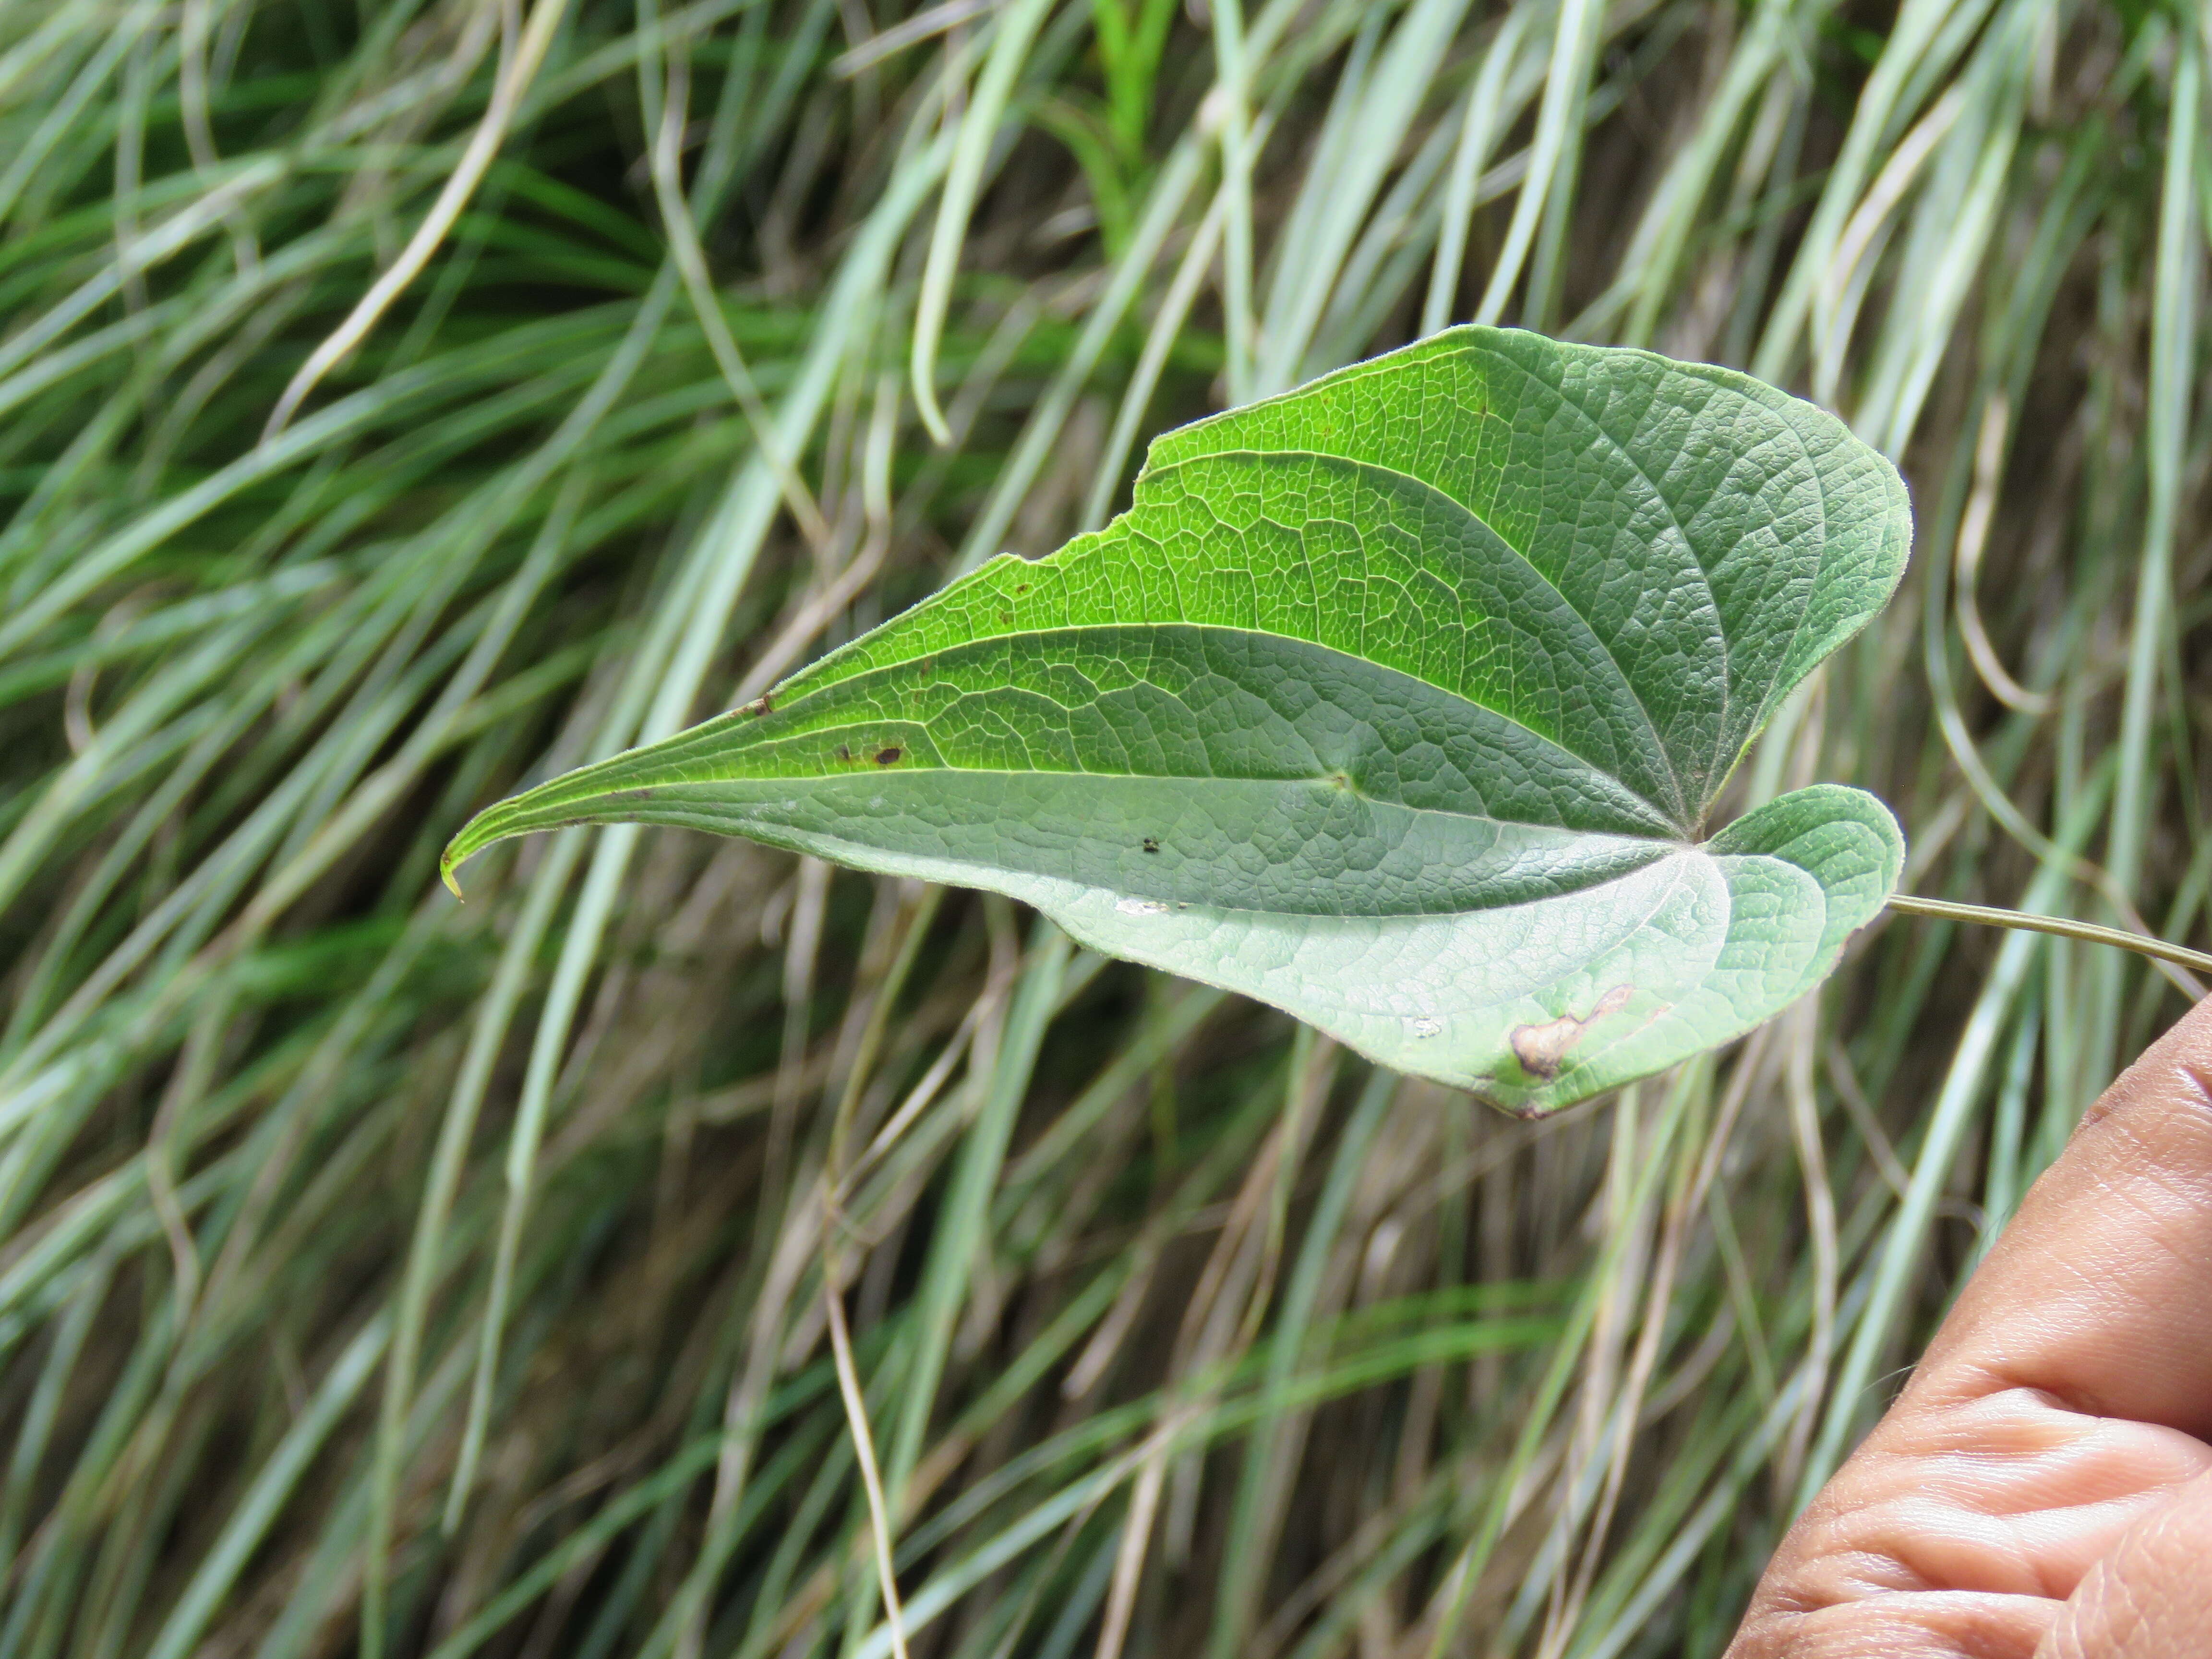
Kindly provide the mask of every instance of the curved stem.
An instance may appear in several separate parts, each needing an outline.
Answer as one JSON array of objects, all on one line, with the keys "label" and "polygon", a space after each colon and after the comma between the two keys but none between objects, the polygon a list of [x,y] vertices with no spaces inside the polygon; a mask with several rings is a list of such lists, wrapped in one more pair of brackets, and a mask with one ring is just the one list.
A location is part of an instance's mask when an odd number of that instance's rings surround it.
[{"label": "curved stem", "polygon": [[2179,946],[2143,934],[2068,918],[1896,894],[1887,901],[1888,908],[1900,913],[2044,933],[2087,942],[2115,945],[2162,961],[2212,974],[2212,956]]}]

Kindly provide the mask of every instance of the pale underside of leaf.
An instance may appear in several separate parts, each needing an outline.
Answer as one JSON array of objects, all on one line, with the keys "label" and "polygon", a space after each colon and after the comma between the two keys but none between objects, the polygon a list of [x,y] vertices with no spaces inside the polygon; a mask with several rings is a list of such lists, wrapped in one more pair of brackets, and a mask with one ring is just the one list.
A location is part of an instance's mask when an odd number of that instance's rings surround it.
[{"label": "pale underside of leaf", "polygon": [[1910,521],[1896,474],[1830,417],[1739,375],[1493,330],[1462,330],[1158,441],[1127,514],[1042,562],[1002,557],[804,672],[754,707],[553,782],[484,813],[456,842],[448,863],[495,838],[562,823],[633,820],[741,834],[867,869],[994,889],[1036,905],[1088,945],[1271,1001],[1389,1064],[1470,1088],[1506,1107],[1541,1110],[1647,1073],[1749,1028],[1816,983],[1894,884],[1902,845],[1886,808],[1855,790],[1802,790],[1704,840],[1711,797],[1778,700],[1885,600],[1902,568]]}]

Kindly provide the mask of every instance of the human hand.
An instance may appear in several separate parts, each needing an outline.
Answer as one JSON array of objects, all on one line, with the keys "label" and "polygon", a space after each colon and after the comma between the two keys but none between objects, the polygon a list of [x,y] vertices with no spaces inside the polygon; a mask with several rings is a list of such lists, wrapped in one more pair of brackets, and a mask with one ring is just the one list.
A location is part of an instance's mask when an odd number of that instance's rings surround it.
[{"label": "human hand", "polygon": [[1974,1275],[1897,1402],[1790,1531],[1766,1571],[1727,1659],[2205,1659],[2212,1654],[2212,999],[2207,999],[2148,1051],[2100,1100]]}]

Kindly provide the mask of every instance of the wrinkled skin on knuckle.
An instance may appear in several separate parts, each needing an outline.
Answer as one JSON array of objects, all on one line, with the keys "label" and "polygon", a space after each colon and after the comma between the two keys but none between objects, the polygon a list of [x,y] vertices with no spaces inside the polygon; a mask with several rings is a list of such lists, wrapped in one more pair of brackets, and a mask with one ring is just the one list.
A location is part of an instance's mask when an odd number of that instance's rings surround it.
[{"label": "wrinkled skin on knuckle", "polygon": [[2057,1622],[2066,1601],[2126,1533],[2181,1482],[2212,1465],[2212,1450],[2173,1430],[2076,1412],[2040,1390],[2014,1387],[1948,1399],[1906,1398],[1801,1520],[1771,1568],[1729,1659],[2031,1659]]},{"label": "wrinkled skin on knuckle", "polygon": [[1967,1593],[1905,1591],[1873,1601],[1835,1606],[1795,1616],[1755,1615],[1728,1652],[1728,1659],[1984,1659],[1984,1656],[2032,1656],[2049,1627],[2057,1604],[2033,1598]]}]

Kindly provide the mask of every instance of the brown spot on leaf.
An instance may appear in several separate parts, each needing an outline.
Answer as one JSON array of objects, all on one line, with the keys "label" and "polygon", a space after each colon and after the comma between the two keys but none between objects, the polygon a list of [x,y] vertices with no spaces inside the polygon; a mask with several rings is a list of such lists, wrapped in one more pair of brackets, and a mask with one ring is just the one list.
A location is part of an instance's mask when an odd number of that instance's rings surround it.
[{"label": "brown spot on leaf", "polygon": [[835,752],[836,759],[842,763],[849,763],[853,757],[849,746],[842,743],[837,745]]},{"label": "brown spot on leaf", "polygon": [[876,763],[884,766],[894,764],[901,759],[903,750],[896,746],[890,746],[878,751],[873,757]]},{"label": "brown spot on leaf", "polygon": [[1539,1024],[1523,1024],[1512,1030],[1509,1041],[1522,1069],[1530,1075],[1548,1081],[1557,1077],[1569,1051],[1591,1024],[1625,1007],[1632,995],[1632,988],[1621,984],[1604,993],[1584,1018],[1568,1015]]}]

